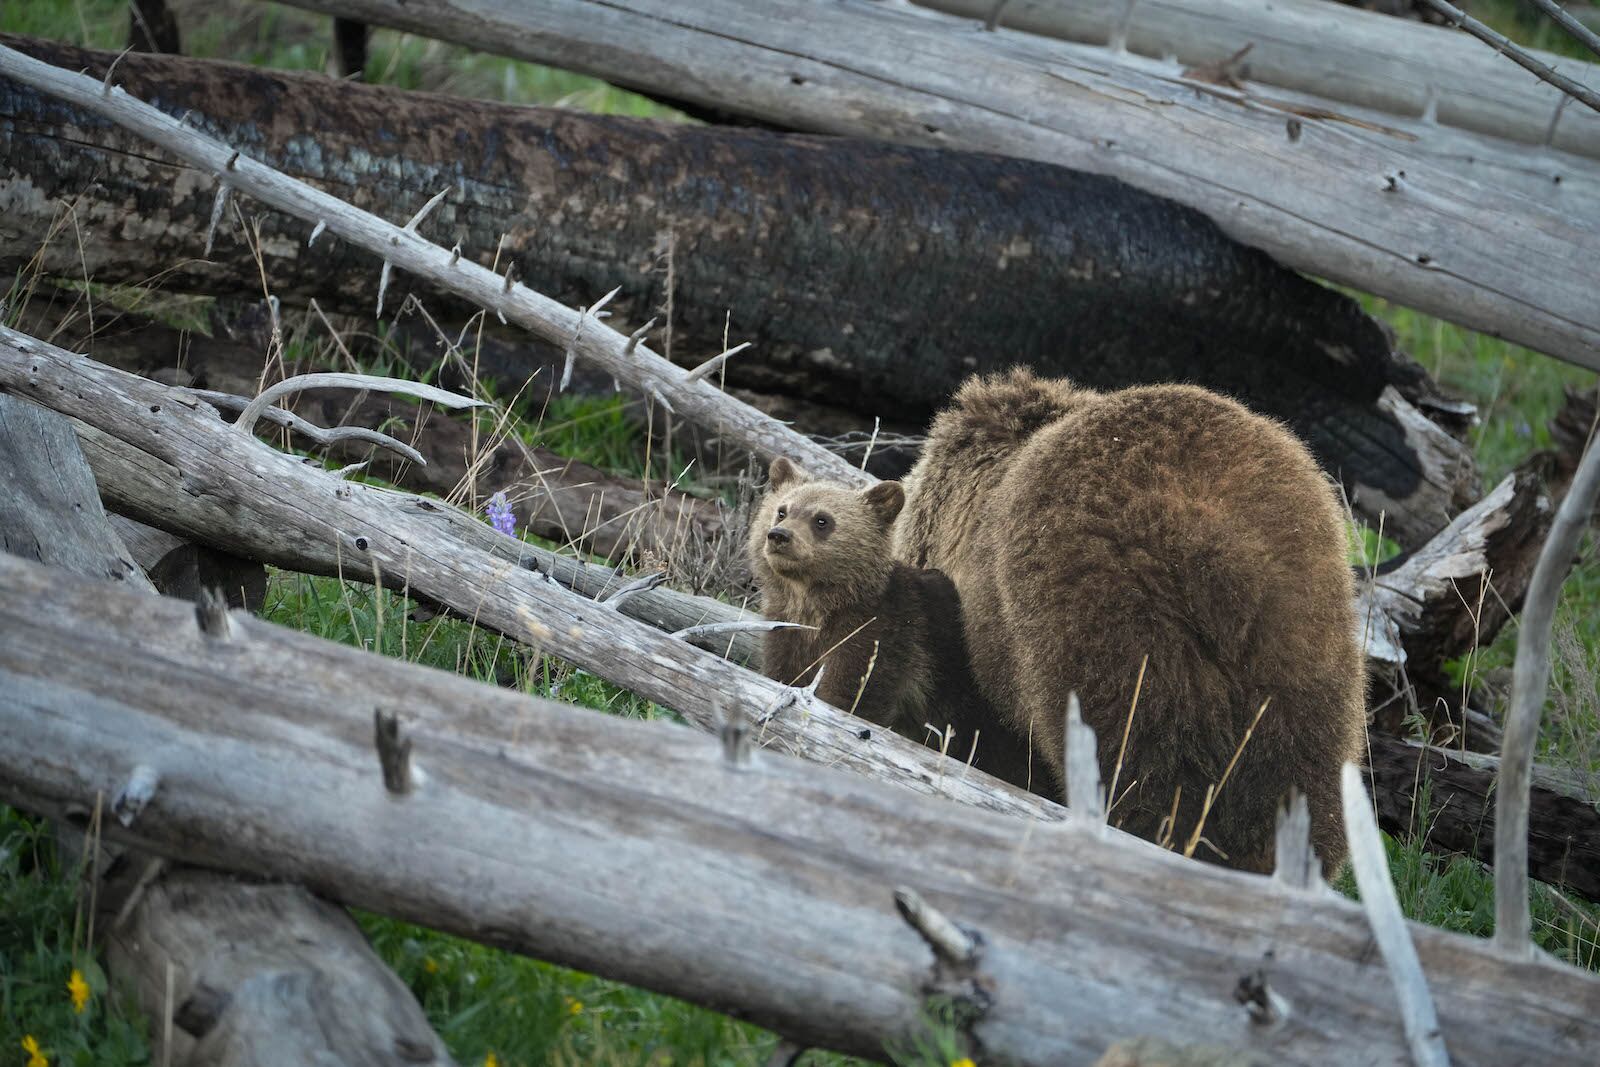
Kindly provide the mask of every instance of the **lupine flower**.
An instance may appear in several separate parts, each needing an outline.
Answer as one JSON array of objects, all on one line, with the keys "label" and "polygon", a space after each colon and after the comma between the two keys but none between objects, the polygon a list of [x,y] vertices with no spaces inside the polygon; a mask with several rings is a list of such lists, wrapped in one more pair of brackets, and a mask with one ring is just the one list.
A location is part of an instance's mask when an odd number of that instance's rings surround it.
[{"label": "lupine flower", "polygon": [[76,1013],[82,1014],[90,997],[90,989],[79,969],[73,968],[67,986]]},{"label": "lupine flower", "polygon": [[488,502],[485,511],[493,527],[499,532],[508,536],[515,536],[516,520],[512,509],[503,490],[492,495]]},{"label": "lupine flower", "polygon": [[32,1034],[24,1036],[21,1043],[22,1049],[30,1055],[25,1067],[49,1067],[49,1061],[43,1054],[36,1038]]}]

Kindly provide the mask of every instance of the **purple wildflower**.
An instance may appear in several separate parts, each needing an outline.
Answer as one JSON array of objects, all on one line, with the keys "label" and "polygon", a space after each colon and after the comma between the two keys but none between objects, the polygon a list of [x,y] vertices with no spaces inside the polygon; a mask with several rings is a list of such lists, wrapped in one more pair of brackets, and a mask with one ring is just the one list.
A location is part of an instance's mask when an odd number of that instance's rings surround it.
[{"label": "purple wildflower", "polygon": [[492,525],[498,532],[508,536],[515,536],[516,524],[515,516],[504,491],[499,491],[491,496],[485,510]]}]

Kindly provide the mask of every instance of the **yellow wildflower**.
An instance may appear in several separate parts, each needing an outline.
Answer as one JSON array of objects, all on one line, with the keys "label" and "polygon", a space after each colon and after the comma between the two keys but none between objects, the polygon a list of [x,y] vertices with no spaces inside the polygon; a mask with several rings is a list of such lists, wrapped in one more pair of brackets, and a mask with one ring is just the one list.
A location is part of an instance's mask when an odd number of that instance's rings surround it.
[{"label": "yellow wildflower", "polygon": [[568,1014],[576,1016],[582,1012],[584,1006],[582,1002],[570,996],[564,998]]},{"label": "yellow wildflower", "polygon": [[71,972],[67,986],[75,1012],[79,1014],[83,1012],[90,997],[91,991],[80,970],[74,968]]},{"label": "yellow wildflower", "polygon": [[439,970],[439,964],[431,957],[425,957],[423,966],[426,972],[430,974],[436,974]]},{"label": "yellow wildflower", "polygon": [[499,1067],[499,1062],[495,1053],[491,1050],[486,1056],[484,1062],[483,1067]]},{"label": "yellow wildflower", "polygon": [[25,1035],[21,1043],[22,1049],[30,1055],[25,1067],[49,1067],[49,1061],[43,1054],[35,1037],[31,1035]]},{"label": "yellow wildflower", "polygon": [[963,1057],[953,1061],[949,1067],[976,1067],[974,1061],[968,1057]]}]

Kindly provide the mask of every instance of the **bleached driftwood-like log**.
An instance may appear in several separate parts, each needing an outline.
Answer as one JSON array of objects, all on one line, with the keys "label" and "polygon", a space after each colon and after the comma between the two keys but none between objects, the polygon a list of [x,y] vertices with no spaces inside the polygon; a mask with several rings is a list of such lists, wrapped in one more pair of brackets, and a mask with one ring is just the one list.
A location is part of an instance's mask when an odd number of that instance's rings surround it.
[{"label": "bleached driftwood-like log", "polygon": [[[181,393],[140,378],[98,370],[99,389],[131,390],[133,401],[124,407],[114,396],[72,410],[116,434],[79,427],[101,488],[113,507],[211,545],[229,546],[292,569],[369,581],[375,576],[346,545],[354,531],[390,528],[400,515],[413,558],[484,561],[442,574],[424,589],[387,565],[376,577],[391,587],[452,607],[461,614],[528,640],[527,619],[516,610],[518,592],[500,590],[507,574],[543,586],[537,575],[548,575],[593,603],[626,584],[626,576],[502,536],[486,525],[436,501],[361,485],[345,485],[337,527],[348,532],[341,539],[313,520],[333,492],[299,463],[293,480],[278,482],[265,500],[258,479],[229,478],[231,451],[216,452],[208,442],[226,429],[185,408]],[[1435,775],[1434,799],[1443,807],[1425,821],[1432,845],[1490,859],[1492,771],[1465,766],[1445,776],[1401,742],[1375,732],[1371,742],[1383,825],[1393,833],[1417,833],[1416,790]],[[1536,806],[1535,875],[1593,897],[1600,896],[1600,863],[1582,851],[1581,842],[1600,842],[1600,815],[1558,783],[1541,783]],[[670,633],[757,618],[731,605],[661,587],[628,596],[619,613]],[[825,743],[800,748],[826,763],[839,758],[839,745],[869,747],[880,731],[863,740],[859,720],[819,720],[809,720]],[[759,663],[760,648],[754,634],[734,631],[689,637],[694,644],[742,662]],[[187,411],[182,433],[143,435],[123,427],[119,411],[139,421],[151,405],[161,406],[169,420]],[[87,395],[81,379],[41,378],[40,395],[53,403]],[[626,657],[621,671],[608,655],[595,663],[594,672],[625,685],[641,661]],[[0,346],[0,382],[25,381],[25,364],[8,363]],[[797,706],[775,725],[803,731],[809,726]],[[933,767],[938,788],[963,778],[965,770]],[[696,720],[708,729],[717,727],[715,698]],[[886,767],[855,765],[865,773],[899,774],[892,762]],[[713,689],[741,693],[742,680],[724,680]],[[1040,813],[1059,818],[1062,810],[1041,800]],[[54,365],[92,369],[93,363],[79,359]],[[237,447],[237,434],[216,439]],[[197,479],[218,462],[217,473]],[[139,448],[122,439],[142,438]]]},{"label": "bleached driftwood-like log", "polygon": [[[999,17],[1002,27],[1093,45],[1106,45],[1156,59],[1171,57],[1189,67],[1222,63],[1248,43],[1248,79],[1260,86],[1304,91],[1326,99],[1480,132],[1530,145],[1553,144],[1600,159],[1600,119],[1578,113],[1555,115],[1563,108],[1561,92],[1513,70],[1502,57],[1447,29],[1317,0],[1139,0],[1094,0],[1066,4],[1053,0],[1007,0]],[[992,0],[914,0],[924,6],[972,18],[985,18],[994,7]],[[1537,51],[1536,57],[1600,88],[1600,67]]]},{"label": "bleached driftwood-like log", "polygon": [[[519,564],[521,544],[505,537],[512,559],[437,537],[420,515],[446,510],[447,506],[333,478],[236,431],[199,402],[165,386],[93,363],[0,326],[0,388],[45,404],[103,433],[106,448],[84,433],[92,464],[117,440],[132,446],[123,469],[105,475],[100,488],[117,511],[143,522],[288,568],[376,581],[441,604],[675,710],[706,729],[716,729],[719,707],[744,706],[763,717],[762,742],[822,762],[1012,814],[1061,816],[1059,807],[882,729],[863,730],[860,720],[821,702],[814,695],[754,674],[628,616],[627,612],[660,590],[628,598],[619,613]],[[170,492],[174,471],[183,491]]]},{"label": "bleached driftwood-like log", "polygon": [[[148,855],[73,839],[66,847],[100,849],[103,860],[92,865],[102,880],[93,890],[113,976],[135,989],[150,1025],[157,1062],[242,1067],[330,1059],[343,1064],[384,1067],[405,1063],[449,1064],[451,1060],[408,990],[373,953],[349,916],[298,887],[276,882],[246,884],[214,871],[176,869]],[[51,565],[40,577],[47,584],[53,575],[114,579],[130,590],[151,594],[124,609],[134,613],[158,602],[153,588],[111,526],[69,420],[17,398],[0,394],[0,540],[5,552]],[[135,761],[115,792],[107,792],[109,813],[128,826],[159,798],[160,774],[152,764]],[[132,662],[126,669],[136,674],[146,665]]]},{"label": "bleached driftwood-like log", "polygon": [[[171,973],[172,1064],[256,1067],[323,1062],[365,1067],[449,1066],[454,1063],[406,985],[378,958],[349,913],[297,885],[174,866],[143,888],[130,920],[108,932],[108,954],[113,967],[135,976],[134,993],[154,1019],[166,1020]],[[165,1062],[158,1039],[153,1062]]]},{"label": "bleached driftwood-like log", "polygon": [[[1088,1062],[1129,1031],[1173,1042],[1232,1045],[1278,1064],[1401,1062],[1406,1041],[1358,904],[1333,896],[1286,891],[1265,878],[1194,863],[1123,835],[1091,836],[950,804],[769,753],[730,767],[717,740],[666,724],[625,720],[535,699],[236,616],[228,643],[204,638],[188,604],[140,597],[0,558],[0,724],[11,743],[0,750],[0,797],[58,811],[115,789],[138,762],[160,768],[161,791],[130,826],[109,831],[170,855],[294,878],[361,906],[736,1012],[797,1041],[871,1056],[918,1025],[924,993],[949,967],[896,912],[895,889],[910,888],[980,946],[970,964],[983,1001],[968,1030],[984,1060],[1029,1064]],[[1484,941],[1408,924],[1460,1063],[1577,1062],[1600,1040],[1596,976],[1543,959],[1506,959]],[[373,752],[371,711],[400,706],[419,784],[403,797],[386,791]],[[1264,1026],[1234,999],[1239,978],[1261,973],[1291,1010]],[[165,665],[159,675],[130,668],[155,656]]]},{"label": "bleached driftwood-like log", "polygon": [[868,475],[703,380],[689,380],[688,373],[604,324],[427,240],[412,229],[387,222],[258,163],[110,85],[38,61],[0,45],[0,73],[107,116],[173,154],[216,175],[220,187],[235,188],[281,210],[310,220],[369,252],[525,328],[548,343],[562,345],[616,377],[631,384],[683,417],[717,425],[729,439],[764,457],[787,456],[824,475],[849,484],[866,484]]},{"label": "bleached driftwood-like log", "polygon": [[1591,440],[1555,517],[1533,573],[1520,626],[1513,670],[1513,687],[1505,729],[1496,804],[1496,945],[1509,954],[1532,953],[1528,884],[1528,833],[1532,768],[1549,677],[1552,628],[1560,591],[1600,495],[1600,443]]},{"label": "bleached driftwood-like log", "polygon": [[1351,863],[1367,917],[1399,1003],[1407,1042],[1414,1067],[1449,1067],[1449,1058],[1430,991],[1396,895],[1385,852],[1359,770],[1354,764],[1345,763],[1341,775],[1343,820],[1351,852]]},{"label": "bleached driftwood-like log", "polygon": [[[253,158],[386,217],[450,188],[423,230],[480,262],[511,264],[553,298],[580,307],[600,288],[622,287],[608,307],[623,332],[657,314],[668,288],[660,242],[672,246],[672,354],[685,364],[722,349],[727,308],[740,338],[755,342],[727,366],[727,387],[806,397],[857,414],[850,426],[864,429],[881,413],[916,431],[967,377],[1028,361],[1037,371],[1104,388],[1179,377],[1229,393],[1291,424],[1346,489],[1356,511],[1411,547],[1478,496],[1470,452],[1450,431],[1464,416],[1351,300],[1231,241],[1195,211],[1110,180],[1028,160],[871,142],[695,127],[466,101],[234,64],[127,56],[115,73],[129,91],[233,144],[248,144]],[[144,138],[0,74],[0,153],[16,160],[0,184],[10,223],[0,230],[0,265],[14,260],[63,277],[141,283],[159,263],[165,290],[260,294],[260,269],[246,241],[258,242],[275,297],[369,316],[379,275],[364,252],[330,235],[307,246],[304,223],[276,211],[219,234],[213,255],[201,254],[211,205],[211,176],[180,163],[152,168]],[[467,361],[506,390],[542,394],[554,385],[547,363],[565,367],[563,346],[476,340]],[[113,56],[49,42],[12,40],[35,58],[100,77]],[[475,310],[417,283],[432,318],[460,318]],[[186,368],[218,363],[216,337],[186,343]],[[104,314],[95,336],[64,345],[107,361]],[[81,242],[48,236],[66,211],[80,223]],[[418,323],[414,350],[432,363],[439,338]],[[413,281],[402,271],[391,283],[390,305],[411,306],[394,297]],[[374,145],[367,133],[379,121],[396,135]],[[19,328],[49,338],[31,309]],[[811,414],[792,422],[815,434],[825,428]],[[274,100],[273,121],[260,122],[259,99]],[[1537,183],[1575,193],[1576,176],[1555,187],[1546,174]],[[305,151],[306,127],[315,127],[316,152]],[[1600,218],[1600,172],[1592,214]]]},{"label": "bleached driftwood-like log", "polygon": [[558,0],[533,11],[482,0],[422,6],[391,0],[297,0],[297,5],[558,66],[800,129],[1008,153],[1108,175],[1201,209],[1230,235],[1294,267],[1586,366],[1600,367],[1600,314],[1584,273],[1599,226],[1457,177],[1447,168],[1417,162],[1390,149],[1385,134],[1330,120],[1302,118],[1215,97],[1176,75],[1164,79],[1126,68],[1103,51],[1025,35],[976,32],[973,23],[923,9],[861,1],[820,6],[801,0],[704,0],[689,7],[671,0]]},{"label": "bleached driftwood-like log", "polygon": [[[1595,112],[1600,113],[1600,93],[1556,69],[1556,64],[1547,61],[1516,45],[1503,35],[1444,0],[1423,0],[1427,5],[1444,17],[1448,24],[1457,27],[1488,45],[1495,53],[1502,54],[1544,82],[1555,87]],[[1560,60],[1556,56],[1549,56],[1549,60]]]}]

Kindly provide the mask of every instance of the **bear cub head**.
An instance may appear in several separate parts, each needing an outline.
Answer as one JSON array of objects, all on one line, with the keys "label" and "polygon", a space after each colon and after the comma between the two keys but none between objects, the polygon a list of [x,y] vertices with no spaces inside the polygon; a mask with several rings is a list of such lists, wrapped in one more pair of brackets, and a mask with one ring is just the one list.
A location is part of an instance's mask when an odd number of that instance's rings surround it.
[{"label": "bear cub head", "polygon": [[863,491],[813,479],[791,461],[780,457],[769,466],[769,485],[752,522],[748,549],[754,573],[767,596],[780,591],[806,601],[808,591],[831,603],[808,605],[818,610],[834,606],[842,592],[856,599],[880,594],[894,565],[891,549],[893,524],[905,503],[905,494],[899,482],[881,482]]}]

